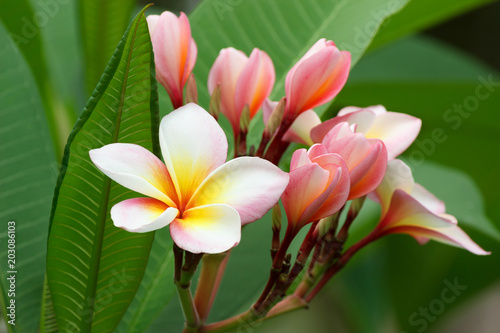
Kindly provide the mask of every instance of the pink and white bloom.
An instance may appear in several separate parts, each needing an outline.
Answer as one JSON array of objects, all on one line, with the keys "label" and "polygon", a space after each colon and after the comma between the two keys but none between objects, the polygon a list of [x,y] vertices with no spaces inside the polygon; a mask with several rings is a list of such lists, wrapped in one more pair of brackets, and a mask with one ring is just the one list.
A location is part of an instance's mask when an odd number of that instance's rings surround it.
[{"label": "pink and white bloom", "polygon": [[329,131],[327,135],[323,138],[322,143],[327,148],[330,153],[335,153],[341,156],[345,162],[349,170],[351,186],[348,200],[359,198],[373,191],[380,183],[384,177],[387,164],[387,150],[383,142],[378,139],[367,139],[362,133],[354,133],[352,129],[347,122],[342,122]]},{"label": "pink and white bloom", "polygon": [[290,70],[287,75],[285,83],[285,89],[287,101],[287,114],[296,116],[305,111],[309,110],[326,103],[333,99],[340,91],[347,80],[350,68],[351,60],[351,54],[347,51],[341,51],[335,46],[334,42],[323,39],[319,39],[307,52]]},{"label": "pink and white bloom", "polygon": [[[289,129],[285,133],[282,140],[288,142],[294,142],[307,145],[311,147],[314,143],[310,135],[311,130],[320,124],[321,124],[321,120],[314,110],[306,110],[299,115],[293,122]],[[270,116],[275,107],[276,107],[279,102],[271,101],[267,98],[262,105],[263,115],[264,124],[267,125]]]},{"label": "pink and white bloom", "polygon": [[278,200],[288,183],[289,175],[267,161],[256,157],[242,157],[226,162],[228,145],[223,131],[211,115],[195,104],[189,104],[172,112],[163,118],[160,127],[160,142],[164,163],[149,151],[137,145],[121,143],[112,144],[90,151],[91,160],[102,172],[121,185],[147,196],[123,201],[112,207],[111,218],[116,226],[132,232],[147,232],[170,225],[170,233],[175,243],[183,249],[195,253],[219,253],[227,250],[240,243],[241,225],[252,222],[262,217]]},{"label": "pink and white bloom", "polygon": [[235,135],[239,135],[241,113],[246,105],[248,105],[250,113],[252,119],[261,107],[263,102],[270,94],[275,81],[275,73],[274,66],[271,59],[265,52],[255,48],[249,57],[240,51],[230,47],[221,50],[209,73],[208,82],[208,90],[211,95],[218,84],[220,88],[221,99],[220,104],[221,112],[227,117],[231,124]]},{"label": "pink and white bloom", "polygon": [[445,213],[445,204],[424,188],[414,182],[410,168],[403,162],[399,160],[393,160],[388,163],[386,175],[378,188],[374,191],[373,196],[382,206],[381,220],[371,235],[375,238],[388,234],[394,233],[407,234],[415,238],[419,243],[423,244],[432,239],[439,242],[454,246],[463,248],[477,255],[485,255],[490,254],[476,244],[458,225],[455,217]]},{"label": "pink and white bloom", "polygon": [[337,154],[329,153],[325,146],[317,143],[308,150],[302,149],[295,151],[292,157],[290,169],[290,181],[282,196],[283,205],[287,215],[290,232],[296,233],[306,224],[324,218],[333,214],[340,210],[345,203],[349,194],[350,182],[347,166],[341,157]]},{"label": "pink and white bloom", "polygon": [[187,17],[182,11],[179,17],[170,12],[166,11],[159,15],[148,15],[147,20],[150,34],[152,42],[156,67],[156,75],[157,79],[166,89],[171,99],[174,109],[183,105],[183,89],[192,71],[196,61],[197,55],[197,47],[195,42],[191,35],[190,25]]},{"label": "pink and white bloom", "polygon": [[384,143],[388,152],[388,157],[391,161],[405,151],[413,142],[416,138],[421,128],[421,119],[403,113],[389,112],[381,105],[376,105],[365,108],[355,107],[346,107],[340,110],[337,116],[315,127],[311,132],[311,137],[314,142],[321,142],[326,134],[334,127],[341,122],[347,122],[351,125],[356,124],[356,132],[364,134],[368,138],[381,139]]}]

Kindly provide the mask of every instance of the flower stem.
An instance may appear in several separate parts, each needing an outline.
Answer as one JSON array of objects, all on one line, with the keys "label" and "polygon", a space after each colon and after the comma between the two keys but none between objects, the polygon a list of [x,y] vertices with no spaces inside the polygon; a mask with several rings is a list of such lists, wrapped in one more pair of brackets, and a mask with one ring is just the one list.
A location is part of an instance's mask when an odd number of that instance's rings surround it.
[{"label": "flower stem", "polygon": [[227,263],[230,255],[230,251],[224,253],[218,254],[205,255],[202,260],[201,272],[200,273],[199,280],[195,294],[194,301],[199,317],[201,323],[205,322],[208,317],[224,274]]},{"label": "flower stem", "polygon": [[189,287],[182,286],[179,280],[175,282],[178,295],[185,320],[185,331],[190,332],[195,332],[199,326],[199,319],[193,300]]},{"label": "flower stem", "polygon": [[282,139],[287,130],[289,129],[295,119],[295,118],[288,115],[285,115],[281,124],[276,133],[273,137],[269,146],[264,155],[264,158],[276,165],[278,164],[283,154],[290,144],[287,142],[283,142]]},{"label": "flower stem", "polygon": [[271,270],[270,271],[270,275],[267,283],[257,302],[252,306],[257,312],[261,312],[263,304],[279,277],[283,266],[283,261],[285,257],[286,252],[292,241],[295,235],[292,231],[291,233],[289,228],[287,231],[278,251],[273,261]]},{"label": "flower stem", "polygon": [[341,270],[353,256],[356,253],[361,249],[378,238],[376,234],[371,233],[352,246],[345,252],[342,254],[337,262],[327,269],[326,273],[322,275],[321,279],[319,281],[310,292],[303,299],[308,303],[312,302],[311,301],[333,276]]},{"label": "flower stem", "polygon": [[204,254],[194,254],[183,250],[174,243],[173,247],[175,264],[174,278],[174,282],[185,320],[185,332],[195,332],[198,330],[200,323],[198,314],[190,290],[190,282],[203,255]]}]

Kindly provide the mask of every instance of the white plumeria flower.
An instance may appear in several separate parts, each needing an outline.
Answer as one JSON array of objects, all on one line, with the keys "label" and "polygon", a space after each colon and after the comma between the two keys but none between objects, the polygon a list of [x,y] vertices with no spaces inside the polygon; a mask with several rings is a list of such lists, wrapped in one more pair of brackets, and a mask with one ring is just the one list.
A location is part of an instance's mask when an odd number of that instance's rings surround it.
[{"label": "white plumeria flower", "polygon": [[174,241],[180,248],[193,253],[221,253],[239,244],[241,233],[241,225],[252,222],[262,217],[279,199],[289,180],[288,174],[266,160],[255,157],[242,157],[226,162],[228,145],[223,131],[215,120],[203,109],[194,103],[179,108],[163,118],[160,127],[160,144],[165,164],[145,148],[134,144],[114,143],[89,152],[92,161],[101,171],[119,184],[149,197],[129,199],[116,204],[111,210],[111,218],[116,226],[132,232],[148,232],[170,225],[170,232]]}]

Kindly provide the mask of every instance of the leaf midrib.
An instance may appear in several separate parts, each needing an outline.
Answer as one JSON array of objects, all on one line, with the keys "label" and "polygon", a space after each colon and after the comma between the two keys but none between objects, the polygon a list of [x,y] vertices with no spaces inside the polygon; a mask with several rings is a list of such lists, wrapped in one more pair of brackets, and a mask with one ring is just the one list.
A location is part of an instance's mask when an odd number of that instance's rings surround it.
[{"label": "leaf midrib", "polygon": [[[92,325],[95,312],[94,311],[95,295],[98,282],[98,277],[106,220],[108,209],[111,184],[111,179],[106,177],[103,187],[101,203],[98,218],[96,225],[96,235],[92,253],[89,276],[88,278],[89,284],[87,288],[84,301],[89,300],[89,307],[92,311],[89,312],[90,320],[83,320],[82,332],[90,332]],[[122,84],[118,109],[116,113],[115,124],[112,140],[111,142],[116,143],[118,140],[126,90],[127,86],[131,58],[134,50],[135,37],[136,37],[139,24],[136,24],[130,39],[131,41],[124,72],[124,78]],[[117,70],[121,66],[117,65]],[[124,50],[126,45],[126,39],[125,41]],[[111,84],[113,79],[112,78],[109,84]]]}]

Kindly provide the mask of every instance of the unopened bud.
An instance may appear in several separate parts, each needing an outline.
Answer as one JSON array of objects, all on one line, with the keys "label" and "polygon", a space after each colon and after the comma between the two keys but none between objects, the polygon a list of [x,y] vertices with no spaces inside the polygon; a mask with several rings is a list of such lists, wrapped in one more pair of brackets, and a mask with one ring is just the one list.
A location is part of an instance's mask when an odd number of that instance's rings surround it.
[{"label": "unopened bud", "polygon": [[280,231],[281,227],[282,218],[281,209],[278,203],[273,207],[272,214],[272,229],[275,230]]},{"label": "unopened bud", "polygon": [[188,78],[186,86],[186,91],[185,100],[186,104],[189,103],[198,103],[198,95],[196,81],[193,73],[192,72]]},{"label": "unopened bud", "polygon": [[240,132],[244,133],[248,133],[248,129],[250,124],[250,110],[248,104],[246,104],[242,111],[240,118]]},{"label": "unopened bud", "polygon": [[267,132],[270,137],[274,134],[281,124],[285,110],[286,103],[286,99],[287,98],[283,97],[276,106],[269,117],[269,119],[264,131]]},{"label": "unopened bud", "polygon": [[221,95],[221,91],[220,84],[218,84],[213,91],[209,103],[209,109],[208,111],[217,121],[220,113]]}]

